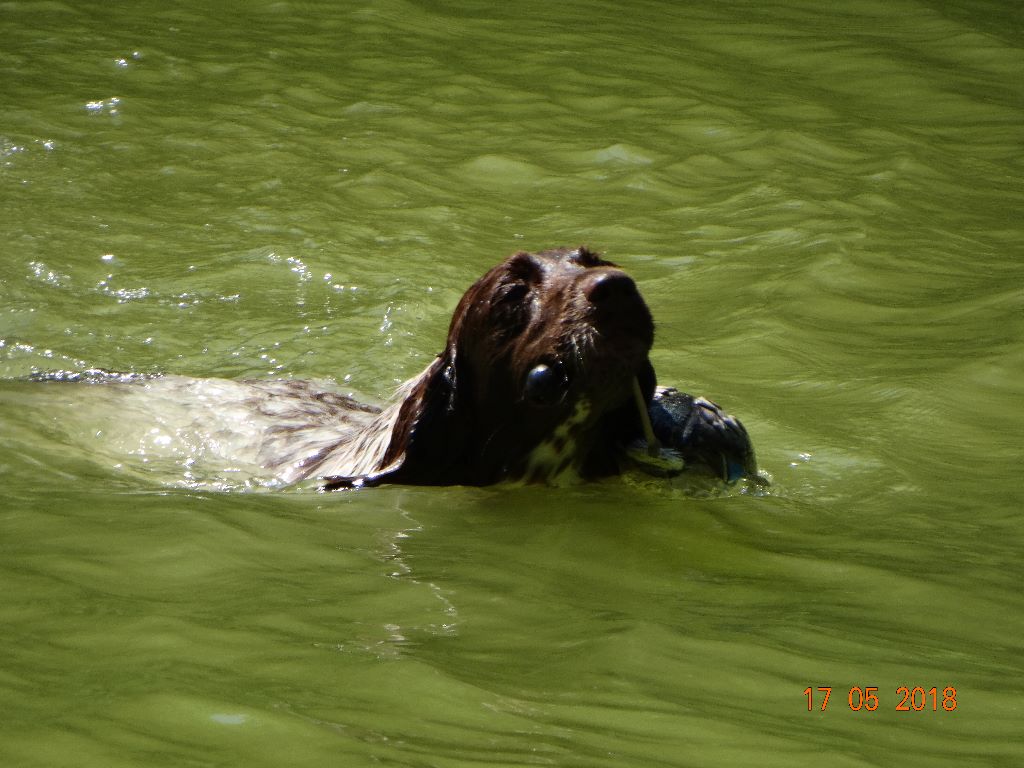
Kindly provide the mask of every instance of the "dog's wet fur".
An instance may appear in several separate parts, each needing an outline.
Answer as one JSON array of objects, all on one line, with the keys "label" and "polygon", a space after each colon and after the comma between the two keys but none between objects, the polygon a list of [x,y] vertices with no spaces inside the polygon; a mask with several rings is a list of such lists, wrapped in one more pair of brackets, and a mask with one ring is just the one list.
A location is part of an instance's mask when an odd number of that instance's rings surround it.
[{"label": "dog's wet fur", "polygon": [[[389,483],[421,485],[487,485],[503,481],[550,483],[601,478],[637,466],[654,474],[677,474],[684,466],[730,481],[757,473],[753,450],[743,426],[711,402],[657,386],[649,355],[655,334],[652,317],[633,280],[619,268],[584,247],[514,254],[487,272],[468,289],[454,310],[444,350],[419,374],[402,385],[390,403],[381,408],[300,380],[235,381],[168,376],[144,383],[150,394],[173,398],[180,407],[201,409],[196,422],[217,422],[243,435],[246,455],[286,483],[317,478],[326,490]],[[657,454],[659,440],[678,462],[659,462],[645,458]],[[99,380],[114,379],[135,390],[138,377],[103,374]]]},{"label": "dog's wet fur", "polygon": [[[382,482],[429,485],[485,485],[506,480],[552,482],[564,477],[592,478],[617,473],[622,445],[641,434],[638,415],[630,391],[635,376],[647,401],[653,398],[655,375],[647,356],[655,335],[651,315],[633,280],[623,271],[584,248],[515,254],[490,270],[467,290],[455,310],[444,351],[419,375],[402,386],[395,401],[347,435],[295,462],[281,462],[287,478],[325,477],[329,487]],[[344,411],[356,404],[338,403]]]}]

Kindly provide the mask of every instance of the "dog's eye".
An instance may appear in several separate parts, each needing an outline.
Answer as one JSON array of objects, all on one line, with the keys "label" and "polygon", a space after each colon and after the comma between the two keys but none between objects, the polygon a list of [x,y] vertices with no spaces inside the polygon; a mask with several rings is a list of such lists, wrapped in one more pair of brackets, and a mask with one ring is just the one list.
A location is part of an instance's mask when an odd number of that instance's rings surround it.
[{"label": "dog's eye", "polygon": [[527,375],[524,388],[524,396],[526,401],[537,407],[550,407],[558,404],[564,400],[568,389],[568,379],[563,368],[559,363],[548,364],[542,363],[532,368]]}]

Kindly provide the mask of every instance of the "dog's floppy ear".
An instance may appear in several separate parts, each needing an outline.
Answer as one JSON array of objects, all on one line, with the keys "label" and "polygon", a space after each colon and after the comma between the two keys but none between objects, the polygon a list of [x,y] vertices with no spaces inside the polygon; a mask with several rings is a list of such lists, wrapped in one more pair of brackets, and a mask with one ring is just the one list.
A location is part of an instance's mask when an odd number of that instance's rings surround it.
[{"label": "dog's floppy ear", "polygon": [[385,483],[398,483],[424,485],[452,484],[455,471],[459,469],[461,436],[459,426],[458,386],[455,362],[445,355],[439,357],[417,378],[404,396],[392,426],[390,440],[376,470],[365,475],[326,477],[322,490],[333,490],[376,486]]},{"label": "dog's floppy ear", "polygon": [[474,478],[465,477],[473,463],[467,453],[473,436],[472,409],[462,402],[468,370],[458,364],[456,351],[451,345],[444,355],[438,358],[420,379],[401,407],[388,449],[382,462],[390,482],[430,485],[472,483]]},{"label": "dog's floppy ear", "polygon": [[392,427],[390,440],[376,471],[364,476],[327,478],[324,490],[378,485],[385,482],[421,485],[481,484],[493,480],[479,477],[476,444],[479,440],[475,411],[471,402],[472,372],[466,362],[467,352],[462,348],[468,335],[464,327],[471,307],[490,292],[490,285],[497,271],[496,267],[478,280],[462,297],[453,314],[445,350],[406,389]]}]

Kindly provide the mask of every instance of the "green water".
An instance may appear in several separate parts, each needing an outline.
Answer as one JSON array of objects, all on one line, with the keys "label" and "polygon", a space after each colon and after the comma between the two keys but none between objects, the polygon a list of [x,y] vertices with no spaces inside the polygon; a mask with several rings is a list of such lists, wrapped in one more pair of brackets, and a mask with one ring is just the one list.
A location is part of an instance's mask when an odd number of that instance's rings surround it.
[{"label": "green water", "polygon": [[[1024,15],[1014,2],[851,2],[827,11],[821,3],[404,3],[0,3],[0,763],[6,766],[892,766],[1015,766],[1024,758],[1024,617],[1020,464],[1024,416]],[[634,274],[659,325],[653,359],[661,381],[712,397],[743,419],[774,482],[769,495],[693,496],[663,485],[620,482],[566,489],[386,489],[326,496],[303,490],[207,492],[182,468],[92,449],[105,424],[57,423],[77,402],[52,403],[14,380],[38,370],[99,368],[228,377],[326,377],[380,398],[437,354],[457,297],[484,270],[512,251],[585,242]],[[897,712],[898,686],[938,688],[937,710]],[[851,687],[878,686],[878,710],[850,710]],[[806,687],[833,686],[827,710],[807,712]],[[956,710],[941,708],[944,687],[956,687]]]}]

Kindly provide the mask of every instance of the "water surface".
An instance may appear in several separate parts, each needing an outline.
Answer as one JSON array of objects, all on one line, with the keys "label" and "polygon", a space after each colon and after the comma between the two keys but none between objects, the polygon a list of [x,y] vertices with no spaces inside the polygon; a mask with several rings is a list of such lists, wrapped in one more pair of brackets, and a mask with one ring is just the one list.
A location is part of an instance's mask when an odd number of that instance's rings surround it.
[{"label": "water surface", "polygon": [[[812,2],[685,4],[442,4],[387,1],[362,3],[134,4],[130,9],[31,1],[0,3],[0,260],[0,650],[0,755],[6,765],[570,765],[887,766],[902,760],[961,766],[1016,765],[1024,752],[1019,726],[1024,682],[1020,461],[1024,335],[1024,39],[1020,10],[1006,3],[852,2],[826,12]],[[34,371],[101,369],[200,376],[325,378],[380,399],[439,352],[454,302],[479,274],[512,251],[586,242],[634,274],[659,325],[653,358],[661,381],[714,398],[743,419],[774,482],[770,494],[694,495],[664,484],[617,481],[569,489],[382,489],[349,495],[255,488],[219,465],[215,491],[187,463],[111,446],[73,394],[44,406],[20,379]],[[938,707],[900,713],[898,687],[938,688]],[[851,711],[848,692],[878,686],[879,709]],[[833,687],[827,710],[807,712],[806,687]],[[941,708],[944,687],[956,687],[956,710]]]}]

